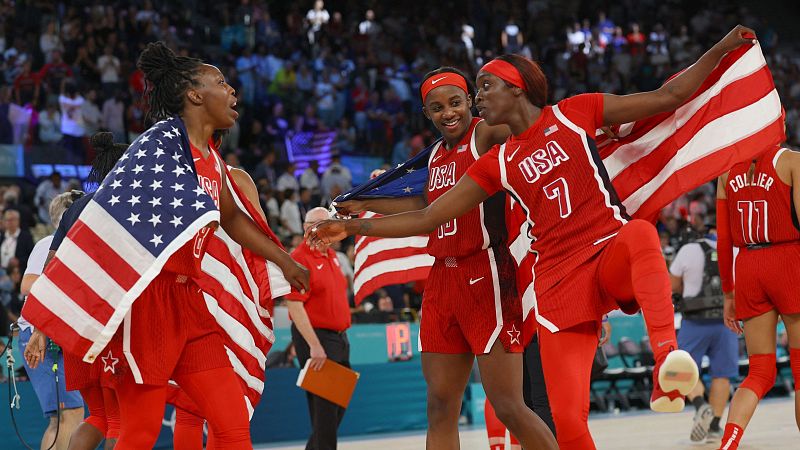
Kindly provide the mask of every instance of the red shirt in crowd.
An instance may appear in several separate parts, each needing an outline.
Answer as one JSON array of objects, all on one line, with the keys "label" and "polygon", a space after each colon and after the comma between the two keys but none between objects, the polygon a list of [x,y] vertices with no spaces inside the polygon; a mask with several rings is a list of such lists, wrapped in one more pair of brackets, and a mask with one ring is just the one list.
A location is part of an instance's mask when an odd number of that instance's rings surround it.
[{"label": "red shirt in crowd", "polygon": [[310,271],[309,288],[304,295],[294,290],[286,296],[286,300],[303,302],[305,310],[313,328],[321,328],[341,332],[349,328],[351,324],[351,317],[347,294],[347,282],[339,264],[335,251],[328,249],[323,252],[313,249],[305,241],[290,254],[294,259]]}]

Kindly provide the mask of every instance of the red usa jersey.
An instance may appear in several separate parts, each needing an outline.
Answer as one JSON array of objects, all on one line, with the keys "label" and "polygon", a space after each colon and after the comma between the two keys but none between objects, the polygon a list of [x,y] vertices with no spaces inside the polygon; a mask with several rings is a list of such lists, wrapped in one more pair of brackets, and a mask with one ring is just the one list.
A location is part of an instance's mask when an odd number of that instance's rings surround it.
[{"label": "red usa jersey", "polygon": [[[481,250],[506,242],[507,236],[505,221],[505,195],[501,193],[493,196],[467,213],[440,226],[429,235],[427,250],[430,255],[436,258],[459,257],[473,254]],[[429,175],[426,190],[428,202],[432,202],[454,187],[457,182],[480,157],[475,145],[475,128],[482,119],[473,118],[468,131],[460,142],[452,149],[446,149],[442,140],[431,152],[428,163]]]},{"label": "red usa jersey", "polygon": [[[171,256],[164,266],[164,270],[175,273],[195,277],[202,274],[200,263],[210,236],[215,231],[210,227],[204,227],[185,245]],[[215,204],[219,209],[220,193],[222,178],[222,169],[219,158],[216,154],[216,150],[211,145],[208,157],[204,158],[199,149],[190,144],[192,156],[199,184],[205,192],[211,196]],[[167,219],[179,221],[179,216]],[[169,199],[162,199],[162,202],[169,202]]]},{"label": "red usa jersey", "polygon": [[496,146],[467,172],[489,195],[504,189],[520,203],[527,217],[529,237],[533,240],[532,250],[536,255],[535,292],[540,295],[599,252],[605,244],[627,222],[628,217],[612,185],[595,145],[595,130],[602,125],[603,103],[602,94],[583,94],[561,101],[557,105],[545,107],[536,122],[519,136],[512,136],[502,146]]},{"label": "red usa jersey", "polygon": [[794,241],[800,240],[795,209],[792,199],[792,187],[781,181],[776,171],[776,165],[780,156],[789,149],[776,147],[770,151],[766,152],[756,160],[754,170],[750,172],[751,160],[737,164],[730,170],[725,187],[726,196],[728,200],[729,218],[733,245],[740,247],[748,245]]}]

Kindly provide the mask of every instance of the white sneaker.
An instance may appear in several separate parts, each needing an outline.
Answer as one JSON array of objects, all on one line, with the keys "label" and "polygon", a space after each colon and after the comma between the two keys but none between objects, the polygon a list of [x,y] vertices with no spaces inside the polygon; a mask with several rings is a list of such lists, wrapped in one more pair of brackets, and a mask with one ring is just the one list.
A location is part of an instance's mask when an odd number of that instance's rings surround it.
[{"label": "white sneaker", "polygon": [[685,405],[683,397],[690,393],[697,383],[699,376],[699,371],[697,365],[688,352],[681,350],[674,350],[667,355],[661,364],[657,363],[654,372],[654,387],[651,396],[650,406],[653,411],[660,412],[679,412],[683,410]]},{"label": "white sneaker", "polygon": [[690,440],[694,443],[704,443],[709,433],[709,427],[713,418],[713,410],[709,404],[705,403],[695,413],[693,420],[693,424],[690,436]]}]

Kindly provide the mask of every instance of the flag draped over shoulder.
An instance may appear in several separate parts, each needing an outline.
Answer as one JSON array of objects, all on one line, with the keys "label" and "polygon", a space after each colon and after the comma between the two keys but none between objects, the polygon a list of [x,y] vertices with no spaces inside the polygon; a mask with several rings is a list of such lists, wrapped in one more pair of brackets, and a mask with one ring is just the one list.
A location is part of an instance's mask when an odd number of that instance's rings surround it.
[{"label": "flag draped over shoulder", "polygon": [[713,179],[731,168],[737,162],[756,157],[760,153],[784,140],[782,107],[773,80],[759,45],[747,44],[726,55],[694,95],[676,110],[618,127],[619,140],[613,141],[598,131],[597,136],[599,151],[614,186],[628,213],[633,217],[654,220],[661,209],[681,195]]},{"label": "flag draped over shoulder", "polygon": [[[35,283],[23,309],[26,318],[70,353],[82,355],[87,362],[93,362],[113,336],[135,300],[161,271],[166,261],[204,226],[219,220],[220,214],[212,199],[198,183],[186,131],[180,118],[173,118],[157,123],[132,143],[85,208],[42,275]],[[228,354],[244,385],[253,391],[244,391],[249,402],[257,400],[263,386],[264,358],[273,341],[270,311],[272,297],[288,292],[288,285],[278,269],[232,241],[219,227],[209,245],[201,266],[209,276],[198,280],[210,311],[222,328]],[[231,191],[239,206],[251,216],[269,238],[281,245],[252,207],[234,187]]]},{"label": "flag draped over shoulder", "polygon": [[[614,186],[628,213],[633,217],[654,220],[660,210],[681,195],[715,178],[740,161],[752,158],[784,139],[782,109],[774,83],[759,45],[745,45],[725,56],[694,95],[675,111],[659,114],[643,120],[614,127],[619,136],[619,140],[610,140],[598,129],[596,137],[601,156]],[[340,197],[341,200],[375,197],[401,196],[399,191],[421,192],[427,180],[427,155],[420,155]],[[534,304],[532,267],[535,262],[523,217],[512,203],[507,220],[510,248],[520,267],[518,281],[526,318]],[[404,173],[413,168],[419,185],[412,185]]]}]

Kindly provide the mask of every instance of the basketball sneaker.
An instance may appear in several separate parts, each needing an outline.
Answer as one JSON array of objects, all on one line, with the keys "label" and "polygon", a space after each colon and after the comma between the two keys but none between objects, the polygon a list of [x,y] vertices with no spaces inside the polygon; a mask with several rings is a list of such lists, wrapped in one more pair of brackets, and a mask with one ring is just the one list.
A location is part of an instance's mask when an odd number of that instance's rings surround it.
[{"label": "basketball sneaker", "polygon": [[709,404],[705,403],[696,412],[693,419],[693,423],[690,435],[690,440],[694,443],[704,443],[709,433],[709,428],[713,418],[713,412],[712,408]]},{"label": "basketball sneaker", "polygon": [[660,412],[679,412],[683,410],[685,405],[684,397],[693,389],[697,382],[699,377],[698,367],[688,352],[681,350],[672,350],[661,362],[657,362],[653,372],[653,379],[654,387],[651,395],[650,406],[653,411]]}]

